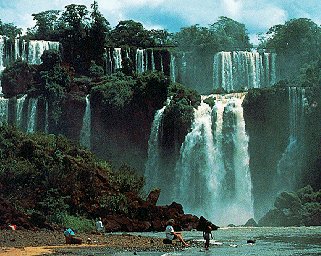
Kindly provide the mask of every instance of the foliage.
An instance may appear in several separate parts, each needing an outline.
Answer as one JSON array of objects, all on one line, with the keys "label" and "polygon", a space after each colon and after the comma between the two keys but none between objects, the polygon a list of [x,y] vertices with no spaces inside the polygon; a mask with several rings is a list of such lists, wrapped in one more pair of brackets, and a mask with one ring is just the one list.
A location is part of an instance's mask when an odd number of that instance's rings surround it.
[{"label": "foliage", "polygon": [[321,86],[321,57],[319,57],[319,59],[315,61],[312,61],[308,63],[304,64],[300,70],[299,82],[301,86],[305,86],[309,87],[316,86]]},{"label": "foliage", "polygon": [[148,31],[144,29],[143,25],[140,22],[136,22],[132,20],[124,20],[126,21],[121,21],[116,25],[115,29],[111,31],[111,40],[113,43],[112,47],[113,46],[122,47],[132,46],[141,47],[145,48],[151,45],[151,40],[149,36]]},{"label": "foliage", "polygon": [[44,70],[49,70],[56,66],[60,66],[61,62],[62,64],[62,59],[61,55],[58,51],[54,50],[45,50],[42,55],[41,58],[42,63],[41,65]]},{"label": "foliage", "polygon": [[11,39],[15,39],[17,36],[22,34],[22,30],[23,29],[19,28],[12,23],[3,23],[0,18],[0,35],[6,36],[10,38]]},{"label": "foliage", "polygon": [[219,43],[221,47],[225,50],[249,50],[252,46],[249,41],[249,37],[246,30],[245,25],[227,17],[221,16],[218,21],[210,25],[210,31],[216,36]]},{"label": "foliage", "polygon": [[92,60],[89,70],[89,76],[92,78],[98,78],[104,75],[104,71],[103,67],[98,65],[93,61]]},{"label": "foliage", "polygon": [[95,224],[93,220],[88,219],[84,217],[70,215],[65,213],[62,213],[60,217],[60,221],[61,222],[57,223],[65,227],[70,227],[77,232],[93,232],[91,231],[95,229]]},{"label": "foliage", "polygon": [[315,191],[309,185],[300,189],[296,192],[282,192],[276,199],[274,204],[275,208],[269,211],[259,222],[260,225],[271,226],[281,226],[302,225],[311,226],[320,225],[321,221],[321,206],[320,202],[321,196],[321,190]]}]

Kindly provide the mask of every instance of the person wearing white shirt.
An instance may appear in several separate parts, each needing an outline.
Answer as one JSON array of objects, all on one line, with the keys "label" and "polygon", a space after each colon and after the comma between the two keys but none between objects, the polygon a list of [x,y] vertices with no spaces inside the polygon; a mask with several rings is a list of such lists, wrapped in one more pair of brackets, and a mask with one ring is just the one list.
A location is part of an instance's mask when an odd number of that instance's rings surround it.
[{"label": "person wearing white shirt", "polygon": [[172,241],[172,240],[177,239],[182,242],[184,246],[189,246],[189,244],[185,242],[182,236],[181,232],[175,232],[173,226],[174,225],[174,221],[175,220],[172,219],[168,220],[167,225],[165,230],[166,238]]}]

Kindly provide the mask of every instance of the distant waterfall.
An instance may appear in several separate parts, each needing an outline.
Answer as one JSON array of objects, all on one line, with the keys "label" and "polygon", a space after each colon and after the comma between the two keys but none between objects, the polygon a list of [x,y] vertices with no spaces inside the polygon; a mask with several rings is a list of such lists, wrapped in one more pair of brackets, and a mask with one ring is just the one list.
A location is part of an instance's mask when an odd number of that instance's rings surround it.
[{"label": "distant waterfall", "polygon": [[5,40],[6,39],[2,36],[0,36],[0,73],[5,69],[4,56]]},{"label": "distant waterfall", "polygon": [[47,135],[49,132],[49,105],[48,100],[46,100],[45,105],[45,124],[44,131]]},{"label": "distant waterfall", "polygon": [[156,71],[154,70],[156,69],[155,64],[154,51],[152,50],[151,49],[152,53],[151,51],[151,57],[152,71]]},{"label": "distant waterfall", "polygon": [[122,63],[121,48],[114,48],[113,54],[114,64],[114,70],[116,70],[122,68]]},{"label": "distant waterfall", "polygon": [[0,98],[0,125],[5,124],[9,123],[8,122],[8,114],[9,109],[8,107],[9,99],[8,99],[1,97]]},{"label": "distant waterfall", "polygon": [[[252,194],[252,183],[249,168],[248,137],[245,131],[242,104],[244,94],[231,94],[224,97],[217,95],[210,97],[215,97],[215,106],[212,108],[203,101],[206,97],[202,97],[202,103],[194,113],[194,121],[190,131],[186,136],[184,142],[181,146],[179,158],[174,169],[166,169],[167,164],[161,156],[159,141],[162,132],[160,127],[164,109],[159,110],[155,115],[149,142],[148,158],[145,171],[146,181],[150,188],[159,187],[167,197],[161,203],[169,203],[173,201],[182,203],[185,212],[203,216],[223,225],[231,223],[239,225],[244,223],[254,216]],[[229,151],[226,143],[232,147],[234,151]],[[164,172],[169,177],[165,181]]]},{"label": "distant waterfall", "polygon": [[163,114],[166,107],[165,105],[164,107],[156,111],[152,125],[151,130],[151,131],[148,142],[148,159],[145,165],[145,181],[146,185],[145,187],[147,192],[156,187],[158,187],[159,182],[161,182],[160,171],[159,171],[162,167],[162,165],[160,155],[160,144],[159,146],[160,139],[159,139],[162,120]]},{"label": "distant waterfall", "polygon": [[27,96],[27,94],[24,95],[20,98],[17,99],[16,108],[16,126],[21,129],[23,128],[22,120],[24,119],[22,118],[23,112],[23,108],[25,100]]},{"label": "distant waterfall", "polygon": [[29,133],[32,133],[36,131],[37,111],[38,98],[31,98],[29,99],[28,110],[27,128],[27,132]]},{"label": "distant waterfall", "polygon": [[87,95],[86,98],[86,105],[85,112],[83,118],[83,123],[82,128],[80,134],[80,144],[89,149],[91,148],[91,113],[90,100],[89,96],[91,95]]},{"label": "distant waterfall", "polygon": [[171,53],[170,60],[170,68],[171,76],[171,80],[174,84],[176,81],[176,75],[175,64],[175,60],[176,60],[174,55],[172,54]]},{"label": "distant waterfall", "polygon": [[289,87],[289,135],[288,144],[277,166],[277,177],[275,182],[276,186],[276,192],[280,192],[286,190],[290,191],[296,189],[297,182],[299,182],[300,175],[302,170],[303,144],[302,139],[303,135],[304,121],[304,111],[307,100],[305,96],[305,88]]},{"label": "distant waterfall", "polygon": [[221,87],[229,92],[243,89],[268,87],[275,83],[276,78],[275,71],[275,54],[269,53],[265,53],[261,54],[257,52],[252,52],[238,51],[236,52],[220,52],[214,55],[213,66],[213,84],[214,90]]},{"label": "distant waterfall", "polygon": [[137,49],[136,54],[136,72],[139,73],[143,73],[145,70],[145,50],[141,49]]},{"label": "distant waterfall", "polygon": [[54,50],[59,50],[59,42],[55,42],[39,40],[30,40],[28,46],[28,63],[33,64],[41,64],[41,57],[44,51],[53,49]]}]

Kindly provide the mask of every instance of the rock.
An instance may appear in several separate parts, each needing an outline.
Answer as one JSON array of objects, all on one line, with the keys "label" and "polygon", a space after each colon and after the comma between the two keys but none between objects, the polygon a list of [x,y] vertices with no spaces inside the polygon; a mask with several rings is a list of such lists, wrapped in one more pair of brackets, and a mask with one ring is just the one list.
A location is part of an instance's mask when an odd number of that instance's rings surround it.
[{"label": "rock", "polygon": [[199,220],[198,224],[196,228],[199,231],[203,231],[207,226],[211,226],[212,230],[216,230],[220,227],[216,225],[206,219],[202,216],[199,218]]},{"label": "rock", "polygon": [[159,198],[161,190],[159,189],[155,189],[151,191],[148,196],[146,200],[147,203],[152,205],[156,205],[157,202]]},{"label": "rock", "polygon": [[258,227],[258,225],[254,219],[252,218],[250,219],[246,222],[244,226],[247,227]]}]

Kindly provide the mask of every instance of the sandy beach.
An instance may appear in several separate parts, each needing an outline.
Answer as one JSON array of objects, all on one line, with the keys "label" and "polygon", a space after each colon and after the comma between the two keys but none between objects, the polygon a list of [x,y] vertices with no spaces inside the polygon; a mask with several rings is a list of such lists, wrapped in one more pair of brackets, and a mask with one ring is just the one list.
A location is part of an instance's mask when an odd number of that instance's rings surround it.
[{"label": "sandy beach", "polygon": [[62,232],[52,231],[27,231],[17,230],[13,231],[9,230],[0,230],[0,256],[8,255],[17,256],[29,256],[46,255],[64,250],[72,251],[81,249],[91,249],[99,247],[113,251],[162,251],[166,252],[167,251],[178,250],[182,245],[167,245],[163,244],[163,234],[160,233],[160,237],[146,237],[139,235],[125,234],[110,234],[108,233],[104,235],[90,233],[86,234],[86,233],[77,234],[77,237],[81,238],[83,242],[81,245],[69,245],[65,244],[65,240]]}]

